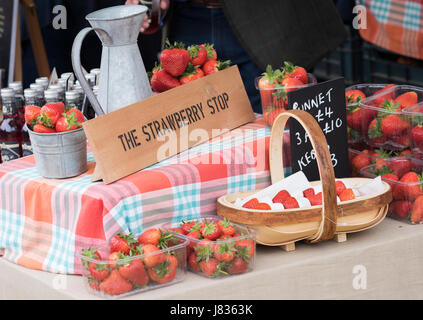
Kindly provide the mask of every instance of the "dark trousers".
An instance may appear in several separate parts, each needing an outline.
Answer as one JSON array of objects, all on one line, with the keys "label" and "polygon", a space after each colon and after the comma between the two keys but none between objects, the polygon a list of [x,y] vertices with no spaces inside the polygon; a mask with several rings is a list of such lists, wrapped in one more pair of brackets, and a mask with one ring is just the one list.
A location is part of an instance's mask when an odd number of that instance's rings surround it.
[{"label": "dark trousers", "polygon": [[249,57],[242,47],[233,33],[225,17],[222,9],[209,9],[200,4],[185,2],[174,2],[174,8],[170,24],[169,39],[172,44],[175,41],[186,43],[187,46],[192,44],[213,43],[218,55],[218,59],[222,61],[231,60],[233,65],[238,65],[242,79],[254,111],[260,113],[262,113],[259,93],[254,84],[254,79],[259,76],[262,72]]}]

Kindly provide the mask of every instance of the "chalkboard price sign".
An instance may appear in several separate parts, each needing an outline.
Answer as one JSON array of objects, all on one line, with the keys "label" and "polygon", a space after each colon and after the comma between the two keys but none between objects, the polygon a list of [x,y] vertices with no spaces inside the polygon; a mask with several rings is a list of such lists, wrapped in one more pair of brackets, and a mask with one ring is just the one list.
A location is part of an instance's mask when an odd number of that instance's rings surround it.
[{"label": "chalkboard price sign", "polygon": [[[349,177],[348,147],[347,142],[346,111],[345,100],[345,84],[343,78],[327,81],[316,85],[294,91],[288,92],[289,109],[295,110],[297,109],[306,111],[313,115],[320,126],[326,137],[334,168],[336,178]],[[303,171],[309,180],[319,180],[319,174],[314,152],[308,136],[300,124],[293,119],[290,123],[290,135],[292,167],[293,172]]]}]

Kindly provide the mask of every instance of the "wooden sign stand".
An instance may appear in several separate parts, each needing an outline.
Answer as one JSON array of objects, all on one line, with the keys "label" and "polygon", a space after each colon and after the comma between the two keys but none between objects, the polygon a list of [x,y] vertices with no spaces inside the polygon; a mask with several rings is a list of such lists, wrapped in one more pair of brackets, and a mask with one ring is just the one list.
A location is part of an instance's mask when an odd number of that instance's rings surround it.
[{"label": "wooden sign stand", "polygon": [[[106,184],[113,182],[208,140],[251,121],[255,118],[237,66],[229,68],[175,88],[128,106],[88,121],[83,124],[84,129],[96,161],[96,166],[92,180],[96,181],[102,179]],[[170,147],[162,154],[163,148]]]}]

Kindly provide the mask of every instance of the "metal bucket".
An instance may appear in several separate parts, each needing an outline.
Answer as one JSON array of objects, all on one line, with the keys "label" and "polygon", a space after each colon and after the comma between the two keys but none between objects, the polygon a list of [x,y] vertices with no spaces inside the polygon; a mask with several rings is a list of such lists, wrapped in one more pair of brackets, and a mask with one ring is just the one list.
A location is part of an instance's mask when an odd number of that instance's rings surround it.
[{"label": "metal bucket", "polygon": [[82,128],[71,131],[56,133],[37,133],[28,129],[37,169],[41,176],[48,178],[57,178],[55,179],[74,177],[79,175],[87,171],[87,147],[86,136]]}]

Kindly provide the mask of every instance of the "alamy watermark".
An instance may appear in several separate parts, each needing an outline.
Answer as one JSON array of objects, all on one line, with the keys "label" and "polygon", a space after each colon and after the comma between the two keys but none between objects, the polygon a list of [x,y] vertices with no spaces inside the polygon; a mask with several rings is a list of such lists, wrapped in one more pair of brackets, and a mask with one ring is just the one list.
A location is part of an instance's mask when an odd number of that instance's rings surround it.
[{"label": "alamy watermark", "polygon": [[366,290],[367,288],[367,270],[365,266],[363,265],[355,265],[353,268],[352,272],[355,276],[353,278],[352,283],[352,287],[356,290]]}]

